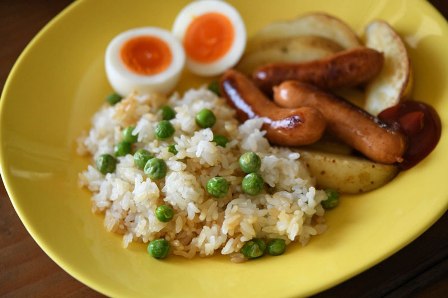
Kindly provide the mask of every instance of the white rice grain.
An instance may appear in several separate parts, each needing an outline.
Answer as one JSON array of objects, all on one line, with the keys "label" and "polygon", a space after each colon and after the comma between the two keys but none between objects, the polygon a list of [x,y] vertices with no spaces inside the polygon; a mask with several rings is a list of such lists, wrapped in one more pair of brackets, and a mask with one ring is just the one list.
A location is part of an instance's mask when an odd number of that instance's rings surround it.
[{"label": "white rice grain", "polygon": [[[324,232],[326,228],[321,202],[327,198],[325,192],[316,189],[308,171],[300,162],[300,154],[285,148],[271,147],[265,136],[266,132],[262,130],[264,119],[258,118],[249,120],[240,125],[235,118],[235,111],[226,105],[225,101],[204,88],[188,90],[183,97],[176,93],[167,100],[163,96],[155,94],[144,95],[132,94],[115,106],[104,106],[92,117],[92,128],[78,138],[78,155],[90,154],[94,160],[103,153],[113,154],[114,147],[122,138],[121,133],[124,128],[131,125],[136,126],[131,134],[139,136],[133,150],[144,148],[167,163],[167,173],[164,179],[152,180],[136,167],[131,154],[117,158],[117,165],[114,173],[103,175],[96,169],[94,162],[79,174],[79,185],[92,191],[92,211],[104,214],[104,223],[106,230],[123,234],[123,246],[127,247],[132,242],[148,242],[158,238],[165,238],[170,242],[173,254],[188,258],[196,256],[210,256],[217,252],[230,256],[231,262],[244,262],[244,257],[239,252],[245,242],[255,238],[280,238],[288,242],[297,241],[304,245],[309,241],[310,237]],[[250,196],[242,192],[241,183],[244,176],[237,160],[246,151],[255,151],[262,160],[260,173],[266,183],[265,191],[256,196]],[[176,130],[173,137],[166,140],[155,139],[154,127],[162,119],[158,108],[163,104],[169,104],[176,112],[175,118],[170,120]],[[207,180],[217,176],[224,177],[230,185],[227,195],[219,199],[211,197],[206,190]],[[212,109],[218,121],[212,128],[200,129],[195,122],[195,115],[203,108]],[[175,214],[171,222],[162,222],[157,219],[155,211],[160,204],[171,205]],[[224,135],[229,141],[225,147],[217,146],[212,139],[217,135]],[[175,144],[176,154],[169,152],[168,146]]]}]

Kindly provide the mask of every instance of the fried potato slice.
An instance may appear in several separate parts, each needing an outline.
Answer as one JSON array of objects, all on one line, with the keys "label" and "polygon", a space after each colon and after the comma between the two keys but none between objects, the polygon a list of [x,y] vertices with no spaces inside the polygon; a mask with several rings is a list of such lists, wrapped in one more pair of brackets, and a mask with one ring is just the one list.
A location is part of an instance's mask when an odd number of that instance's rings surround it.
[{"label": "fried potato slice", "polygon": [[364,109],[365,97],[365,91],[358,88],[339,88],[331,91],[338,96],[343,98],[347,100],[358,107],[362,109]]},{"label": "fried potato slice", "polygon": [[384,21],[380,20],[376,20],[368,24],[365,31],[365,45],[379,51],[384,53],[384,64],[382,70],[379,75],[368,84],[366,90],[366,99],[364,109],[373,115],[377,115],[383,110],[397,104],[403,99],[411,93],[412,85],[412,74],[410,60],[404,43],[400,37],[390,25]]},{"label": "fried potato slice", "polygon": [[325,188],[331,188],[343,193],[353,194],[367,192],[383,186],[394,178],[398,173],[397,167],[392,165],[386,165],[373,162],[360,157],[307,150],[299,149],[298,151],[301,155],[300,159],[309,170],[311,175],[315,177],[318,187]]},{"label": "fried potato slice", "polygon": [[348,145],[342,142],[338,139],[330,134],[327,133],[323,135],[321,139],[316,142],[312,144],[301,147],[301,150],[308,151],[315,151],[335,154],[342,155],[351,155],[354,151],[354,149]]},{"label": "fried potato slice", "polygon": [[270,63],[287,62],[297,63],[317,60],[333,54],[342,50],[341,46],[331,40],[317,36],[298,36],[296,37],[270,40],[261,44],[256,51],[245,53],[236,68],[242,72],[250,75],[257,67]]},{"label": "fried potato slice", "polygon": [[259,46],[267,41],[277,39],[289,38],[297,36],[304,36],[309,35],[314,36],[318,36],[329,39],[340,45],[343,49],[347,49],[361,46],[359,39],[354,31],[344,22],[336,17],[323,13],[309,13],[292,20],[274,22],[259,30],[250,40],[246,48],[246,52],[249,53],[257,49]]}]

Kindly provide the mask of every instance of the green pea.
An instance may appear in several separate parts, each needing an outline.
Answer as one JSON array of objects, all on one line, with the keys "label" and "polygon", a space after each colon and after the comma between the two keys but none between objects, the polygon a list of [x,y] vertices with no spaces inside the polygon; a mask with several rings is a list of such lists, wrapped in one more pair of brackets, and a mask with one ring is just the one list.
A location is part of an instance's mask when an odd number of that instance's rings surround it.
[{"label": "green pea", "polygon": [[270,240],[267,245],[267,252],[271,255],[276,256],[280,255],[284,253],[286,249],[286,244],[284,239],[280,239],[276,238]]},{"label": "green pea", "polygon": [[172,124],[167,120],[162,120],[156,125],[155,130],[155,134],[158,139],[166,139],[170,137],[174,134],[175,130]]},{"label": "green pea", "polygon": [[155,211],[155,214],[158,220],[162,222],[168,222],[173,218],[174,214],[174,210],[170,206],[166,205],[160,205],[162,206],[158,206]]},{"label": "green pea", "polygon": [[241,168],[243,172],[248,173],[252,173],[256,172],[260,169],[261,165],[261,160],[259,156],[256,153],[249,151],[240,156],[239,161],[240,168]]},{"label": "green pea", "polygon": [[225,136],[219,135],[214,135],[213,140],[211,140],[217,144],[217,145],[222,147],[226,147],[227,142],[228,144],[228,140]]},{"label": "green pea", "polygon": [[133,135],[132,133],[135,128],[135,126],[130,126],[126,128],[122,131],[122,141],[130,143],[134,143],[137,142],[138,137],[138,133],[137,135]]},{"label": "green pea", "polygon": [[165,120],[170,120],[175,118],[176,114],[176,111],[175,113],[174,109],[167,105],[163,106],[162,106],[160,110],[161,111],[162,119]]},{"label": "green pea", "polygon": [[167,257],[169,253],[170,249],[170,245],[168,241],[164,239],[158,239],[151,241],[148,245],[147,250],[149,254],[153,257],[157,259],[163,259]]},{"label": "green pea", "polygon": [[154,157],[150,152],[144,149],[140,149],[135,152],[133,157],[134,161],[134,163],[138,168],[143,170],[148,160]]},{"label": "green pea", "polygon": [[215,177],[208,180],[206,187],[207,192],[212,196],[216,198],[220,198],[224,197],[227,193],[229,189],[230,184],[225,178],[221,177]]},{"label": "green pea", "polygon": [[246,258],[251,259],[257,258],[263,256],[264,253],[266,249],[266,245],[264,241],[262,239],[254,238],[244,244],[240,251]]},{"label": "green pea", "polygon": [[218,96],[221,96],[220,89],[220,87],[218,81],[215,80],[215,81],[210,82],[207,88],[210,91],[214,93]]},{"label": "green pea", "polygon": [[208,109],[205,108],[200,111],[197,114],[195,118],[197,125],[202,128],[209,128],[213,126],[216,122],[216,117],[213,112],[209,109]]},{"label": "green pea", "polygon": [[325,191],[327,195],[327,199],[321,202],[323,208],[327,210],[335,208],[339,203],[339,194],[336,190],[332,189],[326,189]]},{"label": "green pea", "polygon": [[123,141],[119,143],[115,146],[115,156],[119,157],[120,156],[124,156],[131,153],[132,149],[132,144],[128,142]]},{"label": "green pea", "polygon": [[122,100],[122,96],[116,93],[113,93],[109,95],[106,98],[107,102],[111,105],[112,105],[112,106],[116,104]]},{"label": "green pea", "polygon": [[96,160],[97,169],[104,175],[108,173],[112,173],[115,171],[116,167],[117,160],[111,155],[109,154],[101,154]]},{"label": "green pea", "polygon": [[144,171],[147,176],[153,180],[156,180],[164,178],[166,176],[167,168],[165,161],[162,159],[157,158],[153,158],[148,160],[144,168]]},{"label": "green pea", "polygon": [[242,188],[243,192],[252,196],[259,194],[262,190],[264,186],[264,181],[262,177],[257,173],[248,173],[243,179],[242,184]]},{"label": "green pea", "polygon": [[175,155],[179,152],[178,151],[175,146],[175,144],[172,144],[168,146],[168,152],[169,152]]}]

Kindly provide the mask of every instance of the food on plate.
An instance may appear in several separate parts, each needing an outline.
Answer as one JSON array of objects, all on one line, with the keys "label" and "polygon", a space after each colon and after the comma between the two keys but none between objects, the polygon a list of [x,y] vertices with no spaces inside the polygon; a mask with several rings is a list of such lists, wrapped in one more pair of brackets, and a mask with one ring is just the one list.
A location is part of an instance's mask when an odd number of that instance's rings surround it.
[{"label": "food on plate", "polygon": [[167,257],[170,251],[170,245],[168,241],[164,239],[158,239],[151,241],[148,245],[147,250],[149,254],[153,257],[157,259],[163,259]]},{"label": "food on plate", "polygon": [[305,146],[301,147],[307,150],[320,151],[338,154],[346,155],[350,155],[354,154],[354,149],[348,145],[343,143],[337,138],[328,133],[324,133],[324,134],[320,140],[310,145]]},{"label": "food on plate", "polygon": [[[337,79],[346,79],[347,85],[360,85],[361,88],[339,88],[344,85],[322,76],[318,79],[308,79],[305,75],[292,77],[297,80],[306,82],[348,99],[359,107],[366,107],[367,113],[345,103],[341,106],[340,101],[328,100],[335,96],[299,83],[289,83],[301,88],[295,92],[296,99],[291,101],[290,94],[282,96],[289,99],[282,102],[278,86],[273,98],[279,106],[291,108],[310,106],[319,108],[327,120],[327,130],[373,161],[391,164],[387,167],[379,163],[374,167],[383,172],[385,179],[375,180],[371,187],[357,183],[348,189],[341,185],[337,185],[342,192],[357,192],[370,190],[380,186],[392,179],[398,171],[411,167],[428,155],[438,142],[440,131],[440,120],[434,110],[422,103],[410,104],[405,108],[403,104],[395,105],[410,94],[412,83],[412,72],[408,54],[402,40],[390,25],[383,21],[375,21],[366,26],[366,46],[384,55],[380,60],[365,56],[368,63],[361,68],[365,71],[372,71],[371,76],[363,78],[344,61],[340,64],[346,66],[346,73],[353,74],[344,78],[338,72]],[[283,75],[289,71],[285,66],[298,63],[266,63],[253,72],[254,79],[266,94],[272,94],[271,88],[291,78]],[[288,42],[290,35],[283,39],[271,37],[268,29],[264,40],[256,37],[260,34],[255,33],[255,41],[250,40],[248,44],[248,56],[261,50],[254,46],[255,43],[261,49],[263,44]],[[335,143],[320,140],[308,147],[324,151],[319,153],[325,155],[327,151],[332,151]],[[352,162],[350,155],[352,150],[336,143],[337,150],[348,156],[334,155],[335,159],[348,157],[348,163]],[[337,53],[302,64],[316,65],[335,56],[344,56],[344,52]],[[318,185],[331,186],[323,177],[316,175]],[[335,181],[344,181],[346,176],[343,172],[333,171],[338,177]],[[339,115],[336,126],[334,120],[328,120],[335,115]],[[354,62],[359,64],[362,60],[353,55]],[[320,94],[311,96],[310,88]],[[362,141],[360,135],[370,135]],[[369,109],[368,105],[376,107],[376,111]],[[358,51],[360,44],[350,51]],[[383,110],[382,117],[374,117]],[[366,82],[367,87],[364,93],[363,86]],[[328,166],[337,168],[332,162]],[[328,106],[326,114],[322,111]],[[277,73],[271,71],[277,67]],[[349,113],[341,113],[342,106],[344,111]],[[365,131],[366,126],[372,128]],[[316,74],[308,75],[313,78]],[[367,112],[373,113],[372,117]]]},{"label": "food on plate", "polygon": [[155,211],[155,214],[158,220],[162,222],[168,222],[172,219],[174,215],[174,211],[172,207],[168,205],[161,205],[157,207]]},{"label": "food on plate", "polygon": [[328,187],[325,191],[327,195],[327,199],[321,202],[324,209],[328,210],[333,209],[339,204],[339,192],[333,189],[329,188]]},{"label": "food on plate", "polygon": [[293,63],[307,62],[320,59],[331,55],[344,49],[340,45],[329,39],[323,37],[310,35],[311,36],[306,35],[288,38],[269,40],[261,44],[254,50],[250,52],[247,50],[236,67],[236,69],[248,75],[249,75],[257,68],[265,64],[282,62]]},{"label": "food on plate", "polygon": [[325,129],[326,124],[323,116],[317,109],[310,107],[303,107],[291,109],[287,108],[281,108],[271,101],[254,85],[249,78],[235,70],[229,70],[221,77],[221,94],[232,107],[236,109],[238,119],[243,122],[248,119],[261,117],[264,124],[263,129],[266,130],[266,137],[270,142],[278,145],[295,146],[310,144],[316,142],[322,135]]},{"label": "food on plate", "polygon": [[195,121],[198,126],[202,128],[209,128],[213,127],[216,122],[216,117],[212,110],[208,109],[209,108],[204,108],[197,113],[195,117]]},{"label": "food on plate", "polygon": [[144,149],[141,148],[136,151],[133,156],[134,161],[134,165],[140,169],[143,170],[145,166],[149,159],[152,159],[154,156],[148,150]]},{"label": "food on plate", "polygon": [[96,166],[99,171],[103,174],[112,173],[115,171],[116,167],[116,159],[111,155],[106,153],[101,155],[97,157],[96,162]]},{"label": "food on plate", "polygon": [[378,51],[364,47],[356,48],[337,53],[322,59],[308,62],[298,63],[274,63],[265,65],[260,67],[253,72],[252,76],[256,84],[266,93],[270,93],[273,86],[277,85],[286,80],[296,80],[312,84],[323,89],[329,89],[345,87],[353,87],[369,81],[375,77],[381,70],[383,63],[383,55]]},{"label": "food on plate", "polygon": [[390,181],[398,174],[399,170],[396,166],[376,163],[361,157],[317,151],[298,149],[300,156],[300,160],[306,165],[312,176],[316,178],[317,185],[322,188],[334,189],[341,193],[355,194],[370,191],[380,187],[384,185]]},{"label": "food on plate", "polygon": [[289,108],[294,108],[306,106],[318,109],[326,119],[329,132],[344,142],[374,161],[381,163],[391,164],[403,161],[403,156],[407,147],[406,138],[394,125],[389,126],[347,101],[330,93],[326,92],[308,84],[297,81],[286,81],[274,88],[274,100],[279,106]]},{"label": "food on plate", "polygon": [[[325,191],[316,189],[306,166],[299,162],[299,154],[285,147],[273,147],[269,143],[262,128],[264,123],[262,118],[250,119],[240,124],[236,118],[236,111],[227,104],[225,99],[204,88],[188,90],[182,97],[175,93],[157,107],[151,104],[152,96],[132,93],[115,105],[106,104],[92,117],[92,126],[88,133],[80,139],[79,152],[92,156],[93,161],[107,153],[110,164],[97,167],[93,162],[79,176],[81,185],[92,191],[92,210],[104,214],[104,222],[106,229],[123,235],[123,244],[126,248],[132,242],[148,243],[148,254],[156,258],[164,258],[172,254],[190,258],[197,255],[209,256],[215,253],[230,255],[231,261],[240,262],[254,255],[251,249],[242,249],[257,239],[267,244],[272,239],[282,239],[288,246],[292,241],[306,244],[312,235],[321,234],[325,229],[324,210],[320,203],[328,198]],[[160,139],[156,136],[155,128],[163,119],[161,108],[167,106],[175,111],[175,117],[168,120],[174,128],[174,134],[168,138]],[[124,156],[114,156],[114,145],[130,137],[133,141],[136,135],[138,141],[131,143],[132,151]],[[207,125],[197,125],[196,116],[205,110],[211,111],[215,117],[214,126],[206,119]],[[228,140],[224,147],[214,141],[216,135],[223,136]],[[277,244],[273,248],[274,254],[283,251]],[[133,106],[125,110],[123,106]]]},{"label": "food on plate", "polygon": [[186,64],[188,69],[193,73],[204,76],[210,76],[217,75],[234,66],[243,54],[246,44],[246,31],[244,22],[239,13],[234,7],[223,1],[213,0],[193,1],[183,8],[176,18],[173,27],[172,32],[181,42],[185,50],[187,60]]},{"label": "food on plate", "polygon": [[347,100],[358,107],[364,109],[365,95],[365,91],[361,88],[353,88],[350,87],[346,88],[339,88],[331,91],[334,93],[334,94]]},{"label": "food on plate", "polygon": [[218,96],[220,96],[220,91],[219,82],[217,80],[213,80],[215,81],[210,82],[207,87],[208,90],[214,93]]},{"label": "food on plate", "polygon": [[370,48],[376,49],[384,54],[384,65],[379,75],[368,84],[366,90],[365,110],[376,116],[383,110],[399,103],[404,98],[409,95],[412,87],[412,73],[410,60],[404,43],[400,37],[390,25],[386,21],[377,20],[368,24],[365,30],[365,45]]},{"label": "food on plate", "polygon": [[381,112],[377,117],[386,123],[397,123],[407,137],[409,145],[404,155],[404,161],[398,165],[400,169],[405,170],[412,167],[424,159],[436,146],[440,139],[442,126],[440,118],[435,109],[425,103],[411,100],[407,100],[396,105]]},{"label": "food on plate", "polygon": [[354,31],[344,22],[338,18],[324,13],[315,12],[303,15],[293,20],[281,21],[271,23],[258,31],[251,39],[248,43],[247,52],[251,52],[255,50],[261,45],[272,40],[289,38],[299,36],[317,36],[329,39],[340,45],[342,48],[347,49],[353,48],[361,46],[359,39]]},{"label": "food on plate", "polygon": [[253,259],[258,258],[264,255],[266,248],[266,243],[261,239],[255,238],[245,243],[241,250],[241,253],[248,259]]},{"label": "food on plate", "polygon": [[260,169],[261,164],[261,160],[260,158],[255,152],[249,151],[240,156],[239,160],[239,164],[242,171],[247,174],[251,173],[256,172]]},{"label": "food on plate", "polygon": [[170,138],[174,133],[175,132],[175,128],[173,126],[170,121],[166,120],[161,120],[160,122],[156,124],[155,129],[155,134],[156,138],[161,139],[161,140],[164,139]]},{"label": "food on plate", "polygon": [[243,192],[251,196],[254,196],[260,194],[264,187],[264,181],[261,175],[257,173],[249,173],[243,178],[242,183],[242,188]]},{"label": "food on plate", "polygon": [[162,117],[162,120],[171,120],[176,117],[175,116],[176,114],[172,107],[165,105],[160,108],[160,112]]},{"label": "food on plate", "polygon": [[106,97],[107,102],[111,105],[113,105],[121,101],[122,100],[122,96],[114,92],[110,94]]},{"label": "food on plate", "polygon": [[124,128],[122,132],[122,141],[126,142],[131,143],[131,144],[136,142],[138,138],[138,135],[134,135],[133,132],[135,128],[134,126],[127,126],[129,127]]},{"label": "food on plate", "polygon": [[229,141],[226,136],[220,135],[214,135],[213,140],[211,140],[217,144],[217,145],[222,147],[226,147],[226,146]]},{"label": "food on plate", "polygon": [[131,152],[131,149],[132,145],[130,143],[122,141],[123,142],[119,142],[115,147],[115,151],[114,149],[115,156],[123,156]]},{"label": "food on plate", "polygon": [[230,184],[225,178],[221,177],[213,177],[207,182],[206,189],[209,194],[213,197],[217,198],[221,198],[227,195],[229,188]]},{"label": "food on plate", "polygon": [[[143,27],[126,31],[118,35],[111,41],[107,47],[105,57],[105,68],[107,77],[112,87],[121,97],[135,91],[144,93],[155,92],[166,94],[172,91],[179,79],[185,63],[185,55],[182,46],[174,36],[168,31],[160,28],[150,27]],[[118,102],[117,97],[109,99],[114,103]]]},{"label": "food on plate", "polygon": [[145,165],[143,170],[146,176],[150,178],[152,181],[161,179],[165,177],[167,173],[167,167],[166,162],[162,159],[154,157],[155,158],[150,158]]},{"label": "food on plate", "polygon": [[268,254],[275,256],[276,256],[280,255],[284,253],[286,249],[286,245],[284,240],[282,239],[277,239],[271,239],[267,244],[267,250]]},{"label": "food on plate", "polygon": [[[189,3],[178,15],[172,30],[176,38],[165,30],[151,27],[132,30],[120,34],[110,43],[106,52],[106,69],[108,78],[116,92],[107,97],[107,103],[93,117],[90,131],[79,139],[78,153],[91,155],[94,162],[79,176],[80,184],[92,192],[92,211],[105,214],[104,222],[107,230],[122,234],[124,248],[134,242],[148,243],[147,253],[158,260],[173,254],[189,258],[212,255],[217,252],[230,256],[233,263],[268,255],[277,256],[284,253],[288,244],[295,241],[305,245],[311,237],[326,231],[324,212],[339,205],[339,193],[361,193],[380,187],[394,178],[400,170],[411,166],[425,157],[435,146],[440,138],[441,124],[436,112],[426,104],[407,101],[382,111],[377,118],[331,92],[341,93],[337,88],[358,86],[370,82],[367,91],[368,100],[379,100],[378,106],[385,108],[392,101],[375,98],[380,89],[399,90],[399,101],[408,83],[409,62],[391,28],[379,21],[371,23],[367,29],[367,47],[361,46],[355,33],[341,20],[322,13],[308,14],[295,20],[270,24],[255,35],[237,68],[247,73],[253,72],[253,81],[240,71],[231,68],[239,61],[245,47],[246,33],[242,18],[233,7],[223,1],[206,0]],[[187,90],[182,97],[177,93],[170,94],[178,80],[185,60],[191,72],[204,76],[223,74],[220,79],[200,88]],[[383,73],[390,65],[399,67],[397,79]],[[320,147],[331,147],[331,152],[312,151]],[[355,149],[371,160],[352,155]],[[341,140],[347,145],[334,143],[331,137]],[[273,101],[267,96],[273,92]],[[353,93],[357,97],[361,89]]]}]

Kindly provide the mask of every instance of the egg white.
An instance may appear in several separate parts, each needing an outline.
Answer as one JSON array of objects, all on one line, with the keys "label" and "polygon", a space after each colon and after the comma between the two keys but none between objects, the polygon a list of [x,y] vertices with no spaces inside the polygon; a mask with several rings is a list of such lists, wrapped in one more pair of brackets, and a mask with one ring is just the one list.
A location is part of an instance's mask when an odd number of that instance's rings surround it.
[{"label": "egg white", "polygon": [[[160,28],[152,27],[142,27],[133,29],[123,32],[115,37],[109,44],[106,50],[105,59],[105,64],[106,74],[109,81],[114,90],[121,95],[125,96],[134,91],[141,93],[151,93],[155,92],[165,94],[167,94],[172,91],[178,82],[185,63],[185,54],[182,46],[178,40],[168,31]],[[135,73],[127,69],[122,60],[120,54],[121,47],[129,40],[139,36],[151,36],[159,38],[166,43],[172,55],[172,60],[170,65],[162,72],[154,75],[143,75]]]},{"label": "egg white", "polygon": [[183,43],[184,36],[190,24],[196,17],[204,14],[213,12],[225,15],[230,21],[234,29],[234,40],[230,49],[222,58],[210,63],[201,63],[192,59],[187,56],[186,66],[193,73],[204,76],[212,76],[217,75],[234,66],[240,59],[245,49],[247,36],[244,22],[238,11],[232,6],[224,1],[214,0],[202,0],[200,1],[192,2],[183,8],[176,18],[172,30],[173,34]]}]

